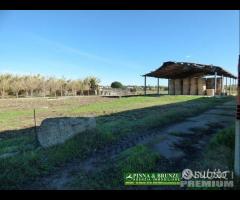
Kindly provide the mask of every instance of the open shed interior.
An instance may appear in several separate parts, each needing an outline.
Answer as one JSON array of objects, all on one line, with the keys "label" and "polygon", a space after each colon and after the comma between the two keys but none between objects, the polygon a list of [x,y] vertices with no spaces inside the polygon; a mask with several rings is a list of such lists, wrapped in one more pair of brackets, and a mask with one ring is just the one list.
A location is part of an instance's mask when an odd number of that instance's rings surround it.
[{"label": "open shed interior", "polygon": [[[163,65],[154,71],[144,75],[145,79],[145,95],[146,93],[146,77],[163,78],[168,80],[168,93],[174,95],[222,95],[227,93],[226,89],[228,85],[227,78],[230,80],[229,85],[230,87],[236,80],[238,78],[231,73],[225,70],[221,67],[212,65],[206,65],[193,63],[183,62],[175,62],[170,61],[163,63]],[[226,83],[224,86],[224,80],[225,79]]]}]

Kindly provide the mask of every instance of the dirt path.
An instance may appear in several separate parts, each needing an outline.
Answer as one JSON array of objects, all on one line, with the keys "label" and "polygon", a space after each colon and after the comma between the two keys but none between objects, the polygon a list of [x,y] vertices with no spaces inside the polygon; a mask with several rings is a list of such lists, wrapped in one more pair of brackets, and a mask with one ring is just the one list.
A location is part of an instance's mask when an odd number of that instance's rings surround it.
[{"label": "dirt path", "polygon": [[94,153],[85,160],[81,161],[77,159],[73,160],[57,170],[51,175],[37,179],[35,182],[27,185],[24,189],[67,189],[67,185],[72,181],[75,175],[80,172],[87,173],[92,170],[99,169],[106,164],[106,161],[112,160],[113,162],[116,155],[125,150],[138,144],[151,144],[153,149],[158,152],[168,160],[191,159],[191,155],[194,155],[194,151],[200,151],[208,142],[211,135],[217,132],[218,130],[228,126],[233,122],[235,115],[235,101],[231,101],[223,104],[194,117],[187,118],[184,122],[174,124],[162,129],[155,129],[143,132],[134,137],[128,137],[121,140],[118,144],[110,146]]}]

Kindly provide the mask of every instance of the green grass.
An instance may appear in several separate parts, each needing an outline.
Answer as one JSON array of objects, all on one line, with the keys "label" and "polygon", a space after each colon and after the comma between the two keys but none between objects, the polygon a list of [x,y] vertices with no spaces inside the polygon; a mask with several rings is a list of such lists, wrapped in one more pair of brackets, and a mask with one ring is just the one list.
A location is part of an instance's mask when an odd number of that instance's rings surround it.
[{"label": "green grass", "polygon": [[75,108],[72,110],[68,112],[73,113],[84,113],[82,114],[89,113],[93,113],[97,115],[108,114],[124,111],[153,106],[160,105],[175,103],[187,101],[197,99],[201,97],[197,96],[166,96],[154,97],[150,97],[138,96],[140,97],[121,98],[111,102],[97,103],[92,104],[77,108]]},{"label": "green grass", "polygon": [[78,174],[71,184],[68,186],[72,189],[124,189],[124,174],[129,172],[136,173],[152,172],[155,169],[158,162],[161,158],[161,156],[144,145],[138,145],[124,151],[118,155],[115,159],[113,164],[110,162],[103,170],[99,171],[95,171],[87,175],[82,173]]},{"label": "green grass", "polygon": [[[7,130],[11,130],[34,126],[33,125],[33,109],[36,108],[36,115],[38,125],[44,119],[48,117],[67,116],[77,116],[92,115],[97,116],[110,114],[124,111],[142,108],[159,105],[162,105],[187,101],[197,99],[201,97],[197,96],[167,96],[155,97],[148,97],[140,96],[136,97],[122,98],[107,102],[99,102],[91,103],[84,105],[77,105],[80,103],[74,102],[71,104],[72,99],[61,100],[63,101],[60,105],[52,106],[51,103],[46,100],[46,105],[48,105],[48,108],[36,107],[36,101],[33,108],[29,108],[27,103],[27,105],[19,103],[20,107],[9,107],[5,101],[6,107],[0,109],[0,122],[1,124],[0,131]],[[40,98],[41,106],[45,105]],[[29,101],[28,99],[25,101]]]},{"label": "green grass", "polygon": [[206,148],[202,160],[196,165],[204,169],[205,168],[213,169],[218,168],[224,170],[233,170],[234,162],[234,148],[235,144],[234,143],[235,134],[234,123],[233,125],[227,128],[221,130],[216,133],[210,141],[210,142]]},{"label": "green grass", "polygon": [[[69,188],[76,189],[125,189],[130,187],[124,187],[123,178],[125,173],[130,172],[134,173],[149,172],[155,172],[158,168],[161,161],[162,157],[154,151],[147,145],[138,145],[136,146],[124,151],[120,154],[117,157],[114,161],[114,164],[108,164],[104,170],[98,171],[92,173],[87,175],[79,173],[74,180],[69,186]],[[233,170],[234,148],[234,136],[235,132],[234,125],[219,131],[210,141],[203,155],[203,158],[197,161],[192,165],[198,170],[214,169],[229,170]],[[235,177],[235,189],[240,189],[240,179]],[[219,190],[219,188],[200,188],[203,189],[215,189]],[[138,185],[138,189],[140,188]]]},{"label": "green grass", "polygon": [[5,153],[18,152],[20,151],[21,152],[32,149],[34,148],[34,144],[33,146],[35,140],[34,136],[20,136],[22,137],[18,137],[7,139],[3,139],[5,140],[0,141],[0,155]]},{"label": "green grass", "polygon": [[[88,105],[78,108],[79,115],[87,111],[91,113],[96,108],[96,113],[111,112],[111,114],[101,115],[97,118],[97,126],[96,130],[82,133],[69,140],[64,144],[45,149],[39,148],[33,148],[34,140],[34,136],[21,136],[0,141],[0,152],[3,153],[14,151],[20,151],[18,155],[0,160],[0,189],[20,189],[25,182],[36,179],[36,177],[51,173],[55,168],[76,157],[80,159],[86,158],[93,149],[108,145],[116,142],[123,137],[141,133],[142,131],[157,127],[162,127],[175,122],[183,120],[187,117],[200,113],[214,106],[232,99],[230,97],[217,99],[213,98],[200,98],[196,96],[163,96],[161,97],[140,97],[124,98],[114,101],[117,104],[110,102],[94,105]],[[160,105],[169,104],[171,105],[163,111]],[[172,102],[179,102],[173,106]]]},{"label": "green grass", "polygon": [[[205,150],[201,159],[193,163],[193,169],[200,170],[204,170],[208,169],[212,170],[219,169],[223,171],[227,170],[234,171],[234,158],[235,136],[235,126],[233,123],[230,127],[223,129],[219,131],[213,136]],[[239,189],[240,187],[240,178],[235,176],[234,179],[234,189]],[[208,188],[201,188],[204,189],[210,189]],[[211,188],[214,189],[220,189],[218,188]]]}]

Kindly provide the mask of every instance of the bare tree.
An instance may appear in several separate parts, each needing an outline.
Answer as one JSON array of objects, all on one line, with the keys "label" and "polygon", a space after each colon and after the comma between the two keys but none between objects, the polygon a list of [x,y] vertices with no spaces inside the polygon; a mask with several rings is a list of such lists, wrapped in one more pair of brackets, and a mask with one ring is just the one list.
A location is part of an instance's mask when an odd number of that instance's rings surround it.
[{"label": "bare tree", "polygon": [[50,90],[50,94],[53,93],[54,93],[55,98],[57,95],[57,91],[59,90],[60,86],[58,80],[53,77],[50,77],[47,82],[48,86],[48,87]]},{"label": "bare tree", "polygon": [[46,83],[47,82],[45,77],[41,76],[39,78],[39,82],[38,87],[39,85],[39,90],[42,92],[44,97],[46,97],[47,88]]},{"label": "bare tree", "polygon": [[89,77],[88,77],[84,79],[83,82],[84,90],[87,90],[88,91],[88,95],[89,95],[90,85],[90,81]]},{"label": "bare tree", "polygon": [[25,85],[27,92],[26,91],[27,95],[29,90],[30,92],[31,97],[33,97],[33,93],[35,89],[36,90],[39,89],[41,81],[39,80],[41,80],[41,76],[39,75],[29,75],[31,76],[26,76],[25,79]]},{"label": "bare tree", "polygon": [[66,91],[66,81],[64,77],[60,79],[58,79],[58,82],[60,89],[61,96],[63,96],[63,93],[66,94],[65,89]]},{"label": "bare tree", "polygon": [[1,97],[4,98],[5,96],[5,91],[10,88],[8,87],[10,86],[9,84],[11,79],[11,75],[9,74],[3,74],[1,75],[0,76],[0,83],[1,93]]},{"label": "bare tree", "polygon": [[8,74],[0,74],[0,93],[3,99],[6,94],[10,94],[11,90],[18,98],[20,91],[25,93],[25,97],[29,96],[29,92],[33,98],[34,94],[39,95],[43,95],[45,97],[47,93],[54,94],[56,97],[58,92],[62,95],[61,96],[65,95],[65,96],[69,94],[69,90],[76,97],[78,90],[82,96],[87,89],[88,95],[90,90],[94,90],[96,91],[100,82],[99,78],[93,77],[88,77],[83,80],[79,79],[75,80],[66,80],[64,77],[59,79],[52,77],[48,78],[40,75],[30,75],[20,76]]},{"label": "bare tree", "polygon": [[15,94],[17,98],[18,98],[20,90],[23,90],[24,88],[24,82],[23,77],[19,76],[16,76],[12,77],[12,78],[10,82],[10,88]]},{"label": "bare tree", "polygon": [[77,80],[78,84],[78,87],[80,91],[80,95],[83,95],[84,86],[84,82],[80,79]]},{"label": "bare tree", "polygon": [[77,90],[79,89],[78,82],[77,80],[73,80],[69,83],[72,93],[72,95],[76,96],[77,94]]}]

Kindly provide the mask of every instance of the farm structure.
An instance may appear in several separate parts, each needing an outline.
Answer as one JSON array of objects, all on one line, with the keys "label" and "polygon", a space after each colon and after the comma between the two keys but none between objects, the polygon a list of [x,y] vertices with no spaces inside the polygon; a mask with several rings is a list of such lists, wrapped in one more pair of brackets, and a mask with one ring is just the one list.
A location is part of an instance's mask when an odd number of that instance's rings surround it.
[{"label": "farm structure", "polygon": [[[173,95],[208,95],[208,96],[233,94],[234,87],[236,90],[236,79],[238,78],[231,73],[218,66],[210,65],[199,64],[186,62],[175,62],[170,61],[162,63],[164,64],[154,71],[143,75],[144,79],[144,92],[146,96],[146,83],[147,77],[152,77],[157,78],[157,82],[158,88],[157,92],[159,95],[159,78],[168,79],[168,94]],[[225,85],[223,84],[225,80]]]}]

